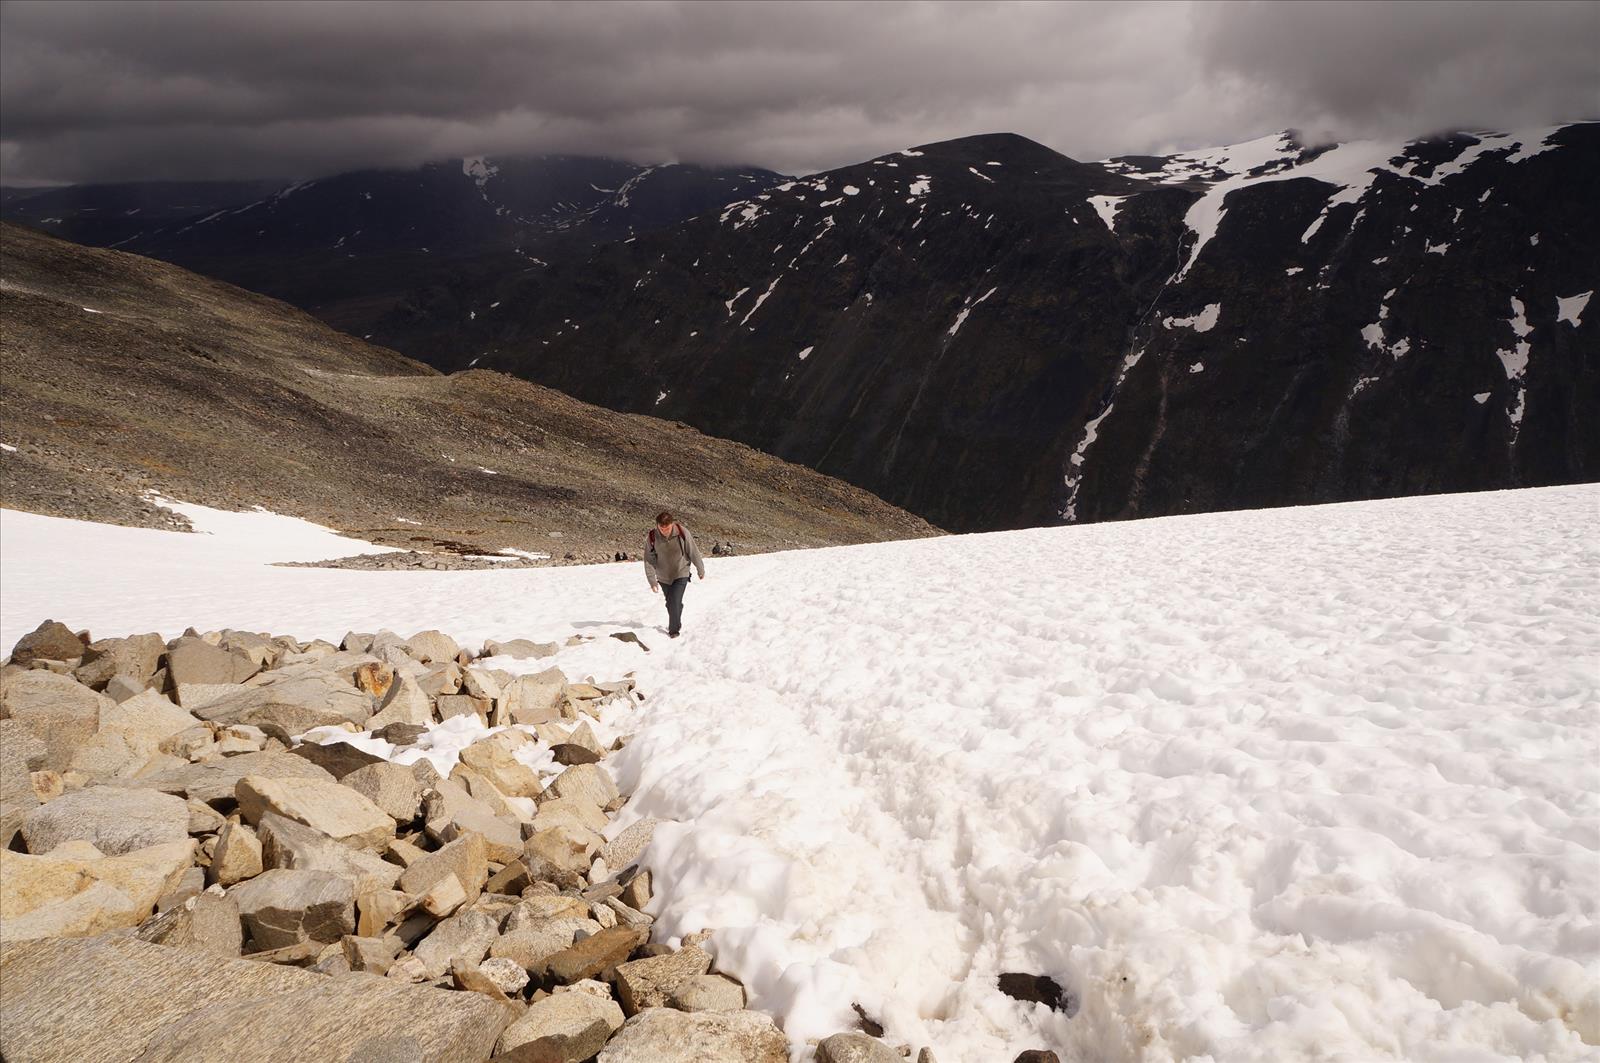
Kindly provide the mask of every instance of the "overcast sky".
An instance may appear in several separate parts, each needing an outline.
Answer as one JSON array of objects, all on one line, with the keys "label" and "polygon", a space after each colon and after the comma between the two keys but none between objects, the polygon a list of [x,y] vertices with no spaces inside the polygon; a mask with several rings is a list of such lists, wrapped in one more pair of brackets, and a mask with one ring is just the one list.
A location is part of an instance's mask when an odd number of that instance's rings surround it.
[{"label": "overcast sky", "polygon": [[1600,2],[1010,4],[1006,3],[717,3],[219,2],[8,1],[0,5],[0,178],[21,183],[171,178],[296,177],[459,155],[558,152],[617,155],[638,161],[736,162],[806,173],[915,144],[980,132],[1017,131],[1077,158],[1206,146],[1296,127],[1323,137],[1420,134],[1454,128],[1502,128],[1600,116]]}]

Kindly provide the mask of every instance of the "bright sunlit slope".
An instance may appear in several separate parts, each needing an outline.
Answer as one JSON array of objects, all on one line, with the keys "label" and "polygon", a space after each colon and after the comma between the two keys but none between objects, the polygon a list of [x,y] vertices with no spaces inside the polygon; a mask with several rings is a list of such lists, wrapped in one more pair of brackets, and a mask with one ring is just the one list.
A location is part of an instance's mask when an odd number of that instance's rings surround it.
[{"label": "bright sunlit slope", "polygon": [[[636,668],[649,698],[634,741],[612,759],[637,813],[666,819],[644,859],[656,871],[661,934],[711,928],[719,964],[747,981],[753,1005],[777,1012],[796,1043],[851,1025],[853,1001],[886,1024],[889,1039],[933,1046],[941,1063],[987,1063],[1035,1046],[1094,1060],[1579,1060],[1600,1053],[1600,486],[1585,486],[1163,519],[711,560],[710,580],[689,590],[685,638],[671,644],[655,632],[659,608],[637,566],[426,574],[264,568],[260,549],[196,551],[196,537],[5,513],[3,557],[5,645],[49,615],[103,634],[229,625],[335,639],[352,629],[440,627],[463,640],[638,628],[652,653],[607,638],[562,653],[569,674]],[[1011,1001],[995,985],[1005,970],[1051,975],[1069,989],[1075,1015]]]}]

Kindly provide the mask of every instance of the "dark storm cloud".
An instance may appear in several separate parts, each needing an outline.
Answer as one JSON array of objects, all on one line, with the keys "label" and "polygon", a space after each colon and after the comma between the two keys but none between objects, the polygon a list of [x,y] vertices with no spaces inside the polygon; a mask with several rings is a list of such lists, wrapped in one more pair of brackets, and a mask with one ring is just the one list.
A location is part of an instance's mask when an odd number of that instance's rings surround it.
[{"label": "dark storm cloud", "polygon": [[618,155],[644,161],[751,162],[793,172],[841,164],[911,144],[977,132],[1015,130],[1080,158],[1224,142],[1292,126],[1340,136],[1544,122],[1600,114],[1600,3],[1251,4],[428,3],[81,3],[10,0],[0,8],[0,166],[7,180],[89,180],[314,174],[361,166],[403,165],[449,155],[561,151]]}]

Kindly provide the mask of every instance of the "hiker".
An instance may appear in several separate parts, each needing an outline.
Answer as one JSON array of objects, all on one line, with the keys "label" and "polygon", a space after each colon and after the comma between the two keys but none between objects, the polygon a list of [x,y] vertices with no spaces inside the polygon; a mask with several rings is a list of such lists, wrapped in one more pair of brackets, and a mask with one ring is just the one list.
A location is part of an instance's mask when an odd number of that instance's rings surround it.
[{"label": "hiker", "polygon": [[704,563],[692,534],[675,520],[671,512],[663,511],[656,516],[656,526],[649,531],[644,556],[644,567],[652,591],[664,590],[669,622],[668,636],[676,639],[680,634],[684,592],[690,581],[691,565],[702,581],[706,578]]}]

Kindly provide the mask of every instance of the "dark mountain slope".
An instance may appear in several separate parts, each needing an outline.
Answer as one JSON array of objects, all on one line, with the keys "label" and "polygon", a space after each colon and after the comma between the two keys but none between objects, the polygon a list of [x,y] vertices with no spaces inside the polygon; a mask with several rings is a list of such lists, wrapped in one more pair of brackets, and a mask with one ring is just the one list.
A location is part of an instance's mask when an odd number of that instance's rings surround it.
[{"label": "dark mountain slope", "polygon": [[235,510],[258,506],[313,520],[387,545],[473,554],[508,548],[592,561],[634,549],[641,529],[663,505],[678,510],[706,541],[731,540],[750,550],[930,535],[935,529],[857,488],[678,424],[601,409],[503,374],[480,371],[444,376],[429,367],[336,331],[291,307],[147,258],[82,247],[10,225],[0,227],[0,498],[8,508],[118,523],[166,525],[171,516],[146,500],[148,492]]},{"label": "dark mountain slope", "polygon": [[[459,342],[458,326],[495,301],[492,293],[501,282],[587,252],[599,244],[670,224],[747,196],[781,179],[771,171],[681,165],[642,167],[617,160],[569,156],[453,159],[408,170],[361,171],[284,186],[87,186],[6,198],[3,216],[82,242],[156,257],[300,306],[339,329],[393,346],[426,361],[452,358],[468,350]],[[181,213],[171,208],[188,199],[207,204]],[[138,209],[150,200],[172,205],[165,209]]]},{"label": "dark mountain slope", "polygon": [[502,289],[498,315],[469,323],[476,359],[617,409],[660,412],[852,481],[949,527],[972,529],[1590,479],[1600,473],[1595,313],[1558,323],[1558,302],[1600,287],[1600,214],[1591,191],[1600,172],[1600,126],[1588,124],[1515,136],[1486,134],[1420,142],[1307,148],[1286,136],[1184,155],[1080,164],[1015,135],[962,138],[784,184],[720,212],[618,245]]}]

